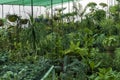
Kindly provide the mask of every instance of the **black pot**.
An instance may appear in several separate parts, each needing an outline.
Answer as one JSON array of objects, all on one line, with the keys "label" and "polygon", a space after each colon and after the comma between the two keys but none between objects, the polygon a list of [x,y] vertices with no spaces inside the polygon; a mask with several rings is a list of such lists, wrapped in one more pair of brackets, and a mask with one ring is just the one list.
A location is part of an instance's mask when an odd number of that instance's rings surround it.
[{"label": "black pot", "polygon": [[28,19],[21,19],[20,22],[22,24],[27,24],[28,23]]},{"label": "black pot", "polygon": [[16,19],[20,18],[18,16],[14,14],[15,15],[7,15],[7,19],[11,22],[14,22],[18,20]]},{"label": "black pot", "polygon": [[1,18],[0,20],[0,26],[3,26],[4,24],[3,20]]}]

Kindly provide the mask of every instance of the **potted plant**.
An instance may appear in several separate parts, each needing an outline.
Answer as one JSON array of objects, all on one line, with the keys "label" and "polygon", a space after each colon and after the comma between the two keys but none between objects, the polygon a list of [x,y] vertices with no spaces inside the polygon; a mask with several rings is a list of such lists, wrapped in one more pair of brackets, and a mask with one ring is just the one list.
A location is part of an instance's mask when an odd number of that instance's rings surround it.
[{"label": "potted plant", "polygon": [[99,5],[103,8],[107,7],[108,5],[105,3],[100,3]]},{"label": "potted plant", "polygon": [[59,13],[66,9],[66,7],[62,8],[57,8],[54,10],[59,12]]},{"label": "potted plant", "polygon": [[7,18],[10,22],[14,22],[18,20],[20,18],[15,14],[9,14],[6,16]]},{"label": "potted plant", "polygon": [[117,46],[118,48],[119,44],[119,41],[118,36],[109,36],[105,38],[102,43],[106,51],[111,54],[114,53],[114,52]]},{"label": "potted plant", "polygon": [[97,5],[95,2],[89,2],[87,5],[87,7],[89,7],[91,12],[95,12],[94,11]]},{"label": "potted plant", "polygon": [[54,20],[59,20],[60,18],[60,16],[58,15],[54,15]]},{"label": "potted plant", "polygon": [[0,20],[0,26],[3,26],[4,24],[3,20],[1,18]]},{"label": "potted plant", "polygon": [[27,24],[28,23],[28,19],[20,19],[20,23],[23,24]]}]

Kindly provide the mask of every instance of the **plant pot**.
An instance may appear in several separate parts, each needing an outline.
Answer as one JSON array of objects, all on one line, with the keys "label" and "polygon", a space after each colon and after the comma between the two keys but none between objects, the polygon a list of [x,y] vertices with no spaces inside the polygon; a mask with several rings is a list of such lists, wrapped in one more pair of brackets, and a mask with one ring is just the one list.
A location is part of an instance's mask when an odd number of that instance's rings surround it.
[{"label": "plant pot", "polygon": [[55,19],[53,20],[60,20],[61,18],[61,16],[59,15],[57,16],[52,17]]},{"label": "plant pot", "polygon": [[7,15],[7,19],[11,22],[14,22],[18,20],[16,19],[20,18],[16,15],[14,14],[12,15]]},{"label": "plant pot", "polygon": [[112,56],[114,56],[114,52],[116,47],[112,46],[106,46],[105,49],[108,54]]},{"label": "plant pot", "polygon": [[60,19],[56,16],[55,15],[54,20],[57,20]]},{"label": "plant pot", "polygon": [[3,26],[4,24],[3,20],[1,18],[0,20],[0,26]]},{"label": "plant pot", "polygon": [[22,24],[27,24],[28,23],[28,19],[21,19],[20,22]]},{"label": "plant pot", "polygon": [[66,9],[66,7],[64,8],[56,8],[55,11],[61,12]]}]

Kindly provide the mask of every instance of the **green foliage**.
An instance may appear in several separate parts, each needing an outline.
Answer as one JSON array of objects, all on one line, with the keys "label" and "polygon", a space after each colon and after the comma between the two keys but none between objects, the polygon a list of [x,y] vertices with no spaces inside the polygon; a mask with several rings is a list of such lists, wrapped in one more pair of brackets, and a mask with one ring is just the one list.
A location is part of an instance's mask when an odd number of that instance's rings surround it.
[{"label": "green foliage", "polygon": [[120,62],[120,48],[118,48],[115,50],[115,54],[113,62],[113,69],[118,70],[116,71],[120,71],[120,67],[117,65],[120,65],[119,60]]},{"label": "green foliage", "polygon": [[94,12],[95,9],[97,5],[95,2],[89,2],[87,5],[87,7],[90,7],[90,11],[93,12]]},{"label": "green foliage", "polygon": [[[119,76],[120,66],[119,61],[120,63],[120,48],[119,50],[120,44],[119,46],[120,40],[119,42],[120,36],[120,26],[118,16],[119,10],[118,5],[113,6],[115,7],[110,8],[110,12],[109,16],[111,17],[106,17],[106,12],[102,9],[98,9],[96,8],[97,4],[92,2],[85,7],[85,9],[81,12],[76,6],[76,11],[72,13],[62,14],[62,11],[66,8],[62,9],[58,9],[58,14],[55,16],[60,19],[50,19],[49,17],[45,18],[42,16],[38,17],[39,20],[34,19],[30,14],[30,19],[28,22],[28,27],[24,28],[21,27],[22,23],[18,22],[16,26],[7,26],[7,28],[4,28],[0,29],[0,80],[38,80],[42,78],[45,74],[49,74],[47,72],[51,66],[52,65],[54,66],[53,73],[50,73],[46,79],[47,80],[52,80],[52,77],[54,74],[55,80],[119,80]],[[80,16],[81,20],[82,21],[75,21],[74,16]],[[88,14],[84,14],[88,7],[92,10]],[[107,5],[103,3],[99,3],[102,7],[106,7]],[[63,21],[68,19],[68,23]]]},{"label": "green foliage", "polygon": [[97,4],[95,2],[91,2],[86,5],[89,7],[95,7]]},{"label": "green foliage", "polygon": [[119,5],[114,5],[116,6],[112,6],[110,7],[110,11],[113,15],[114,14],[119,12]]},{"label": "green foliage", "polygon": [[89,80],[119,80],[120,76],[119,75],[120,73],[112,70],[112,68],[105,68],[107,69],[103,68],[99,68],[99,72],[97,74],[99,75],[95,75],[95,74],[90,77],[91,78],[93,78]]},{"label": "green foliage", "polygon": [[99,3],[99,5],[103,7],[103,8],[109,6],[105,3]]},{"label": "green foliage", "polygon": [[15,14],[8,14],[7,16],[6,14],[6,18],[11,22],[14,22],[18,20],[19,18],[19,16]]},{"label": "green foliage", "polygon": [[98,68],[101,63],[101,61],[97,63],[93,62],[95,61],[90,61],[89,59],[89,64],[92,71],[92,72],[97,68]]},{"label": "green foliage", "polygon": [[119,23],[120,19],[120,8],[119,3],[118,5],[112,6],[110,8],[110,12],[112,17],[115,21]]},{"label": "green foliage", "polygon": [[71,56],[65,56],[63,59],[63,63],[64,64],[60,65],[55,66],[56,71],[55,69],[56,73],[58,73],[58,79],[72,80],[73,78],[77,80],[80,79],[88,80],[87,79],[86,72],[88,67],[86,66],[87,65],[82,62],[78,60],[80,59],[76,59],[76,57],[71,57],[73,56],[69,57]]},{"label": "green foliage", "polygon": [[113,47],[117,47],[119,45],[118,42],[119,44],[118,40],[118,36],[109,36],[111,37],[107,37],[103,40],[102,44],[103,42],[103,46],[106,46],[111,47],[109,46]]},{"label": "green foliage", "polygon": [[8,36],[8,31],[7,33],[6,29],[0,29],[0,51],[6,49],[7,50],[9,46],[8,45],[9,43],[7,38]]},{"label": "green foliage", "polygon": [[115,0],[119,2],[120,2],[120,0]]},{"label": "green foliage", "polygon": [[77,42],[75,45],[73,41],[71,41],[70,44],[70,48],[66,50],[65,50],[64,54],[67,55],[74,55],[72,56],[76,55],[76,57],[79,56],[83,57],[88,55],[87,49],[85,48],[80,48],[79,45],[80,47],[80,42]]},{"label": "green foliage", "polygon": [[3,19],[0,19],[0,26],[3,26],[4,24],[4,23]]},{"label": "green foliage", "polygon": [[0,80],[22,80],[20,79],[25,80],[32,80],[30,79],[34,80],[38,80],[41,79],[48,69],[49,69],[50,65],[50,61],[41,57],[41,58],[38,59],[40,60],[36,60],[39,62],[32,64],[34,63],[27,64],[29,63],[13,63],[13,62],[8,65],[1,65],[0,68],[1,73],[0,74]]},{"label": "green foliage", "polygon": [[7,57],[8,53],[6,52],[0,52],[0,65],[1,65],[7,62],[8,60],[8,55]]},{"label": "green foliage", "polygon": [[[96,54],[95,52],[93,57],[92,58],[92,62],[93,60],[95,64],[99,63],[100,62],[99,68],[106,68],[114,66],[112,64],[114,63],[112,62],[114,58],[112,57],[114,56],[110,56],[107,52],[103,51],[105,52],[103,54],[101,50],[101,52],[99,51],[98,50]],[[110,66],[110,64],[111,64],[111,65]]]},{"label": "green foliage", "polygon": [[106,34],[105,35],[109,36],[114,35],[116,35],[117,28],[116,27],[114,24],[115,24],[113,19],[104,19],[106,20],[102,20],[100,23],[101,28],[102,26],[102,32]]},{"label": "green foliage", "polygon": [[97,9],[93,15],[94,17],[93,18],[98,21],[100,21],[106,18],[106,12],[104,10],[100,9],[98,9],[98,11]]}]

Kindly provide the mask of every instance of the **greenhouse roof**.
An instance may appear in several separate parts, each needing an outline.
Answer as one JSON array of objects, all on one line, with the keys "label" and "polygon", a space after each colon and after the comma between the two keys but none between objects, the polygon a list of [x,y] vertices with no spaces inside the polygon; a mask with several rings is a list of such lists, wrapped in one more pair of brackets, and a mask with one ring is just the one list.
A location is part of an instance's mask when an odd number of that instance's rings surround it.
[{"label": "greenhouse roof", "polygon": [[53,6],[55,4],[66,3],[64,2],[74,1],[72,0],[0,0],[0,4],[6,5],[4,4],[9,5],[21,5],[30,6],[32,1],[33,1],[33,6],[50,6],[52,2]]}]

